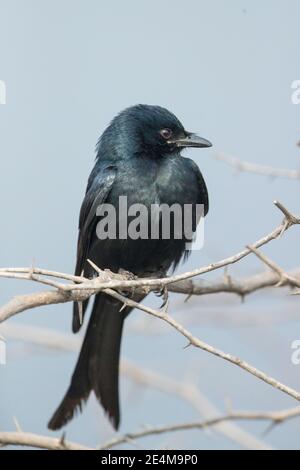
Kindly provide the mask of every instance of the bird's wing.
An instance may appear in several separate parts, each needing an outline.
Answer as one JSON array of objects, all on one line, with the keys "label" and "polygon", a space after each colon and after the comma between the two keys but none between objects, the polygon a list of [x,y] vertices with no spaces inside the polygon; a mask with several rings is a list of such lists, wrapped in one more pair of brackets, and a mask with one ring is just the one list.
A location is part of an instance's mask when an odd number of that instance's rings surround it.
[{"label": "bird's wing", "polygon": [[[80,276],[83,274],[89,276],[92,268],[87,263],[93,238],[95,237],[95,233],[97,221],[96,212],[98,207],[105,202],[114,182],[116,174],[116,167],[110,164],[95,167],[90,177],[85,197],[81,207],[79,221],[79,231],[77,249],[77,259],[75,271],[75,275]],[[88,299],[82,303],[73,303],[73,322],[72,326],[73,332],[77,332],[80,328],[83,321],[84,314],[88,305]]]},{"label": "bird's wing", "polygon": [[[203,205],[203,213],[199,214],[197,210],[193,213],[192,225],[194,234],[202,216],[206,216],[209,210],[209,199],[207,187],[203,176],[199,168],[196,164],[192,159],[187,158],[186,160],[194,172],[196,176],[198,184],[198,188],[197,203]],[[183,259],[185,262],[191,253],[191,249],[185,249],[183,256]],[[174,270],[179,261],[179,259],[172,265]]]},{"label": "bird's wing", "polygon": [[205,181],[201,172],[199,168],[194,161],[190,159],[186,159],[189,163],[193,169],[197,177],[198,182],[199,194],[199,195],[197,203],[199,204],[203,204],[204,206],[204,216],[206,216],[209,210],[209,199],[207,187]]},{"label": "bird's wing", "polygon": [[96,216],[96,212],[99,206],[106,202],[107,195],[110,191],[116,176],[116,167],[110,164],[110,165],[99,167],[97,172],[89,182],[86,194],[81,207],[79,221],[79,231],[77,253],[77,260],[75,272],[75,275],[80,275],[84,269],[92,237],[94,236],[94,232],[97,220]]}]

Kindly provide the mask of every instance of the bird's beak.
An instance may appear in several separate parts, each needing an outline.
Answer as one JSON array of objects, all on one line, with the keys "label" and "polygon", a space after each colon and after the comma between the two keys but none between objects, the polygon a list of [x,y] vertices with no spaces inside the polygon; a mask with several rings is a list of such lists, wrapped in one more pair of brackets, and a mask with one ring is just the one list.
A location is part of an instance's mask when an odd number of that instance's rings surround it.
[{"label": "bird's beak", "polygon": [[187,133],[187,137],[177,139],[171,142],[169,142],[174,144],[178,147],[193,147],[204,148],[211,147],[212,143],[206,139],[199,136],[193,133]]}]

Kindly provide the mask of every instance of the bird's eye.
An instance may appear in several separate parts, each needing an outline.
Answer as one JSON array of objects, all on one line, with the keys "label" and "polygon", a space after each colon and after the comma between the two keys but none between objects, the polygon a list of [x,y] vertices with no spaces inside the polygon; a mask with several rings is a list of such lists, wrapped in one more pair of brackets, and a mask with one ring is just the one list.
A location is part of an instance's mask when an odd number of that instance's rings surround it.
[{"label": "bird's eye", "polygon": [[160,134],[165,140],[166,138],[166,140],[171,138],[172,134],[172,130],[168,128],[165,128],[160,130]]}]

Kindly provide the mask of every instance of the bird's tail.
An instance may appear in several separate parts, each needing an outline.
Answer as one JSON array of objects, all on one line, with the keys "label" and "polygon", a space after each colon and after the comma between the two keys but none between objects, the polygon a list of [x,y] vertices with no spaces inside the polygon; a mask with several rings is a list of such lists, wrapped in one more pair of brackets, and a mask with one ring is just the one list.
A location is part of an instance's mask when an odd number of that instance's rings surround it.
[{"label": "bird's tail", "polygon": [[77,410],[81,410],[83,404],[88,398],[92,389],[100,402],[108,415],[114,427],[118,429],[120,418],[118,385],[120,346],[124,319],[131,309],[127,308],[120,312],[122,305],[120,302],[104,294],[98,294],[95,299],[93,308],[79,357],[68,389],[64,398],[48,423],[48,428],[54,430],[59,429],[71,420]]}]

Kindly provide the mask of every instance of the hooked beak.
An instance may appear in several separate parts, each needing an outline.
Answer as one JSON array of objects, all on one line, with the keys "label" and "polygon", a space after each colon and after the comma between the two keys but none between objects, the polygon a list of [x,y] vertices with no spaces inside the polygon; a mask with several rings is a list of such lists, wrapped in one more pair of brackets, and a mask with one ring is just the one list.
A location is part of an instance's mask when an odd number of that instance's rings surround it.
[{"label": "hooked beak", "polygon": [[177,139],[171,142],[169,142],[174,144],[178,147],[191,147],[204,148],[211,147],[212,143],[206,139],[203,138],[193,133],[187,133],[187,137]]}]

